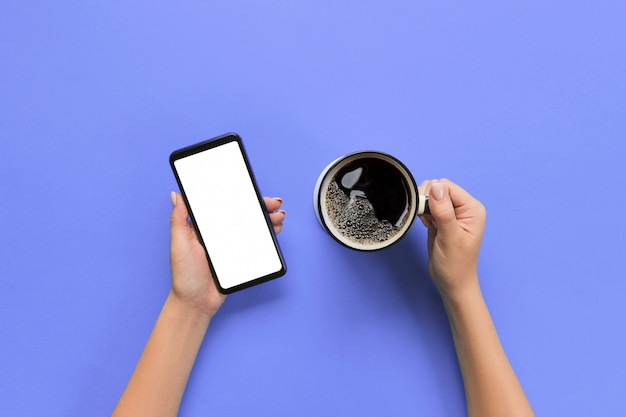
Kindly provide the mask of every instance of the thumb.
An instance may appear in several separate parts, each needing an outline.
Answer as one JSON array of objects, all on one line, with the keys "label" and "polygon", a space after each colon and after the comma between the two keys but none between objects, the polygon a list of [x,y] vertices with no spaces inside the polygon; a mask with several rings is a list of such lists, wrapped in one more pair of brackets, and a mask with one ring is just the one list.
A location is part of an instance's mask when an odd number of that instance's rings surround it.
[{"label": "thumb", "polygon": [[455,210],[453,203],[450,197],[450,193],[448,188],[444,182],[436,181],[431,184],[429,195],[429,206],[431,215],[434,221],[433,223],[437,230],[445,234],[454,232],[457,227],[457,222]]},{"label": "thumb", "polygon": [[178,231],[187,229],[188,225],[187,218],[188,220],[188,212],[186,207],[183,201],[181,200],[180,195],[173,191],[171,193],[171,198],[173,207],[170,219],[171,232],[172,236]]}]

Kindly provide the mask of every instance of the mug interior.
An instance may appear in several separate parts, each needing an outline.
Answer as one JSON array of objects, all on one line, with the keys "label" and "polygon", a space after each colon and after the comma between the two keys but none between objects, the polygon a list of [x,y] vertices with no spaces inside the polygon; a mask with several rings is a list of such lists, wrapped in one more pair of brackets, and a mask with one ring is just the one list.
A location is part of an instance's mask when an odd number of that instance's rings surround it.
[{"label": "mug interior", "polygon": [[[385,153],[376,151],[360,151],[341,157],[330,163],[321,173],[316,184],[314,198],[315,212],[322,226],[333,238],[343,245],[350,248],[363,251],[375,251],[391,246],[403,237],[411,227],[416,216],[418,199],[417,186],[413,177],[407,167],[394,157]],[[403,223],[399,230],[388,239],[378,242],[369,241],[365,243],[360,243],[344,235],[333,226],[333,222],[327,210],[327,191],[331,183],[341,169],[354,162],[366,158],[374,158],[388,163],[401,173],[408,193],[408,209],[403,218]]]}]

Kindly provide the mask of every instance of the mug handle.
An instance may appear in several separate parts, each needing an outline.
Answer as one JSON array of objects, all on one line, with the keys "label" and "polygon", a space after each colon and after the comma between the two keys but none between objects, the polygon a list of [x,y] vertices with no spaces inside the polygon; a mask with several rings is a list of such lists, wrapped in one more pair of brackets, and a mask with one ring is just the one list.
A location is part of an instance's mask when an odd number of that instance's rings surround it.
[{"label": "mug handle", "polygon": [[418,200],[417,215],[428,214],[430,214],[430,212],[428,200],[429,199],[427,195],[420,195],[418,192]]}]

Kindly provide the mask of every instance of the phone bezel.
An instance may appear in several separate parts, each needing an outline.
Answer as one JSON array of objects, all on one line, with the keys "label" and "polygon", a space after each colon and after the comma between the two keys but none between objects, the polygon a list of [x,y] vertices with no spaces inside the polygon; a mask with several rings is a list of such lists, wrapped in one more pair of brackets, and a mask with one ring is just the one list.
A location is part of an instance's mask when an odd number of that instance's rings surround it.
[{"label": "phone bezel", "polygon": [[[259,189],[242,141],[241,137],[235,133],[229,133],[210,139],[173,151],[169,156],[170,165],[176,179],[177,183],[190,217],[193,226],[196,232],[197,237],[203,248],[216,286],[219,292],[224,294],[228,294],[266,282],[285,275],[286,271],[286,265],[267,210]],[[264,214],[265,220],[281,265],[281,268],[276,272],[253,279],[231,287],[224,288],[219,280],[212,263],[210,255],[205,245],[204,238],[196,224],[193,210],[188,201],[183,185],[176,168],[175,162],[180,159],[224,145],[233,142],[237,143],[246,167],[259,204]]]}]

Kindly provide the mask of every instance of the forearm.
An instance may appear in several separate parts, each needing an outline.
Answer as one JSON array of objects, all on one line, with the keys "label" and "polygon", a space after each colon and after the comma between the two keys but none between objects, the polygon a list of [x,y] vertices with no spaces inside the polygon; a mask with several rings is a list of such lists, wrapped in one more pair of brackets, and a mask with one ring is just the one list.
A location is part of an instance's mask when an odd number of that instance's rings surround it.
[{"label": "forearm", "polygon": [[443,294],[444,303],[449,318],[454,341],[465,387],[468,415],[484,417],[495,416],[535,416],[503,349],[489,312],[483,298],[477,278],[465,289],[452,294]]},{"label": "forearm", "polygon": [[171,292],[162,309],[158,319],[132,376],[111,417],[134,416],[176,416],[188,378],[210,321],[209,316],[197,310],[186,307]]}]

